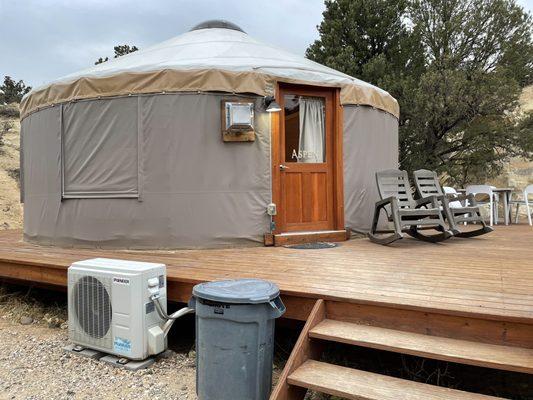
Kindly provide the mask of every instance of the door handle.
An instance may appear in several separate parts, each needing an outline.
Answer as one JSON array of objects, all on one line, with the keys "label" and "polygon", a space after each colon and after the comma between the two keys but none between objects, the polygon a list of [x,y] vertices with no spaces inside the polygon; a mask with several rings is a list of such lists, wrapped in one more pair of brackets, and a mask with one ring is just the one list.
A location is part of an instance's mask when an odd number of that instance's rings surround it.
[{"label": "door handle", "polygon": [[286,170],[290,168],[282,164],[280,164],[279,167],[281,171],[285,171]]}]

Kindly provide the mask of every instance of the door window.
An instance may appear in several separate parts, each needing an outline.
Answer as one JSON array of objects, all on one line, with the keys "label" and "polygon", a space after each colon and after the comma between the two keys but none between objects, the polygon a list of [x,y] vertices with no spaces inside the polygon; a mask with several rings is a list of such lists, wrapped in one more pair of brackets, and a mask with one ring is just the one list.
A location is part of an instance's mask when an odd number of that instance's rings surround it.
[{"label": "door window", "polygon": [[293,95],[284,95],[284,116],[285,138],[285,162],[304,163],[324,163],[326,152],[325,127],[325,98]]}]

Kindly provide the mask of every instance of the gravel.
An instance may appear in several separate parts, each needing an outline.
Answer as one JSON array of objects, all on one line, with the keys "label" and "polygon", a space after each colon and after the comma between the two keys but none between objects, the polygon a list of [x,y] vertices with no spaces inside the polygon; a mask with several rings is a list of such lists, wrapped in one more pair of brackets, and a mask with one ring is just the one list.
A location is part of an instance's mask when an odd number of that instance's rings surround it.
[{"label": "gravel", "polygon": [[33,323],[33,318],[27,316],[23,316],[20,321],[21,324],[24,325],[29,325]]},{"label": "gravel", "polygon": [[[134,372],[118,368],[111,365],[64,351],[64,347],[69,344],[68,335],[67,306],[64,293],[0,283],[0,400],[11,399],[149,399],[183,399],[192,400],[197,399],[195,392],[195,382],[194,319],[183,318],[181,329],[174,327],[169,336],[169,350],[147,369]],[[283,341],[276,346],[279,353],[276,357],[273,374],[275,384],[296,337],[282,334]],[[309,396],[305,399],[317,400],[325,398]]]},{"label": "gravel", "polygon": [[51,328],[38,324],[23,325],[12,320],[0,319],[0,399],[95,399],[99,398],[114,399],[196,399],[195,390],[195,360],[192,354],[169,351],[166,357],[160,359],[148,369],[133,372],[117,368],[98,361],[67,353],[62,349],[68,342],[67,329]]}]

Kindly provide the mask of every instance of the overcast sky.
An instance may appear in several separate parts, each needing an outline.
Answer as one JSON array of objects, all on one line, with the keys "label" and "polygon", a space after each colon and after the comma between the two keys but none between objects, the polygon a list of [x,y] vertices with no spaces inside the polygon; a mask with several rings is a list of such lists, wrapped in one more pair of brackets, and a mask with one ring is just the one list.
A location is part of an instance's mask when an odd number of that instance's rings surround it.
[{"label": "overcast sky", "polygon": [[[255,38],[277,45],[302,56],[307,48],[318,36],[316,27],[321,21],[324,8],[323,0],[143,0],[0,0],[0,76],[9,75],[16,79],[21,79],[34,86],[90,66],[101,56],[113,56],[113,47],[118,44],[134,44],[141,49],[185,32],[197,23],[209,19],[226,19],[237,24]],[[529,11],[533,10],[533,0],[519,0]]]}]

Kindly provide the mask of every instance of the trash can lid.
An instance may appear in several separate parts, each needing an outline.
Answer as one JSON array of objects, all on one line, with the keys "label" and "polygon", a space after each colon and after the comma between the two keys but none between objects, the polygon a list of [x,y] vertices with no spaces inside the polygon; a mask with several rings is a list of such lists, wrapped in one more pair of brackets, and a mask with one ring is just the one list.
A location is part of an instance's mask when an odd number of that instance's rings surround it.
[{"label": "trash can lid", "polygon": [[208,282],[195,285],[193,289],[193,296],[208,300],[226,303],[249,304],[257,304],[269,302],[279,296],[279,288],[274,283],[259,279],[238,279],[236,280],[229,280]]}]

